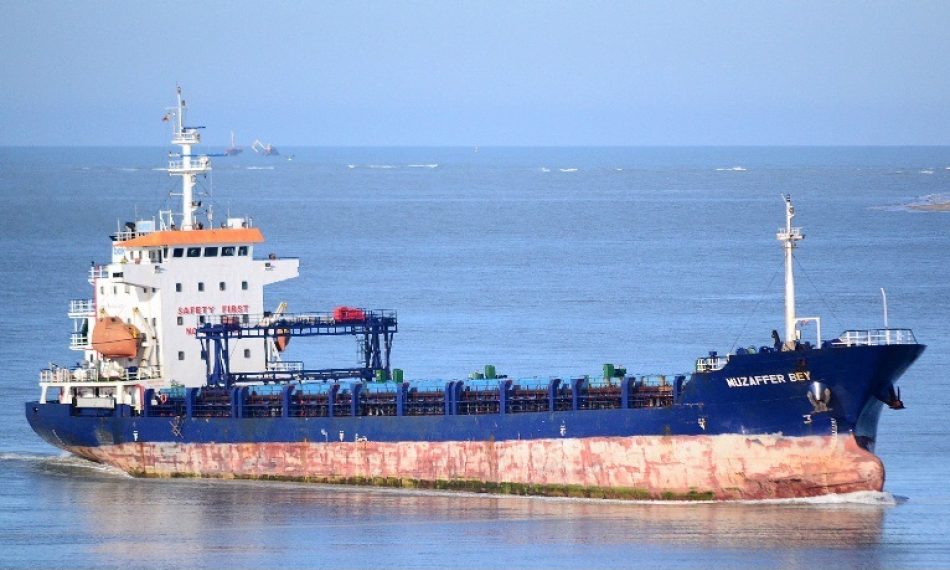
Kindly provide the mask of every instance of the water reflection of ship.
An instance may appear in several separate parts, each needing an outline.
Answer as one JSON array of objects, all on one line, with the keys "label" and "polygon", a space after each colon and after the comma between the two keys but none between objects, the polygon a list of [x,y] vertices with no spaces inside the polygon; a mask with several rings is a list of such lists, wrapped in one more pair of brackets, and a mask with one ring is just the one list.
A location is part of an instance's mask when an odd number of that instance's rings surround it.
[{"label": "water reflection of ship", "polygon": [[243,152],[243,148],[236,145],[234,132],[232,129],[231,134],[231,139],[230,146],[225,149],[224,154],[228,156],[235,156],[240,154]]},{"label": "water reflection of ship", "polygon": [[[881,543],[886,506],[873,504],[743,503],[625,503],[569,499],[549,500],[519,497],[446,494],[434,492],[347,488],[245,481],[208,481],[197,484],[194,480],[132,479],[78,467],[66,478],[61,469],[43,472],[43,479],[51,479],[44,501],[68,501],[67,511],[80,518],[69,525],[93,530],[102,536],[93,538],[118,563],[139,555],[142,536],[149,536],[149,549],[161,552],[167,562],[201,559],[220,545],[223,537],[201,531],[208,528],[242,528],[242,553],[253,556],[274,552],[275,543],[294,543],[303,549],[295,554],[297,561],[318,553],[321,559],[335,556],[324,549],[326,544],[372,525],[376,538],[363,555],[372,556],[403,542],[408,528],[416,528],[415,541],[428,543],[437,536],[466,537],[455,545],[465,552],[491,540],[504,551],[519,545],[603,546],[654,548],[699,548],[714,561],[733,556],[737,549],[754,549],[767,559],[770,551],[781,551],[783,557],[803,563],[818,550],[838,550],[844,545],[866,547]],[[115,509],[111,499],[124,496],[137,509]],[[874,548],[859,548],[853,555],[867,557]],[[403,548],[390,554],[409,555]],[[514,525],[518,532],[503,532]]]}]

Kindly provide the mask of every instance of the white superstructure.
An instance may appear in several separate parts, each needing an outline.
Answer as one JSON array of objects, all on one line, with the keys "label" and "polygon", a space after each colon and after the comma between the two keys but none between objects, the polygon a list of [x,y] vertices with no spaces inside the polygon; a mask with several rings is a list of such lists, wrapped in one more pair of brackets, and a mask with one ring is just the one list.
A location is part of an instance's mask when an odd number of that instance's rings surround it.
[{"label": "white superstructure", "polygon": [[[163,212],[155,219],[130,222],[113,236],[111,262],[90,267],[91,298],[70,301],[69,315],[75,323],[69,347],[83,353],[82,364],[73,368],[51,368],[41,372],[42,401],[49,387],[59,388],[60,399],[75,399],[80,407],[85,399],[91,408],[108,400],[140,406],[143,388],[179,385],[189,387],[205,385],[207,357],[194,333],[201,324],[227,317],[247,322],[264,314],[264,285],[296,277],[299,264],[296,258],[279,258],[272,254],[255,259],[255,251],[265,239],[249,218],[231,218],[214,228],[210,207],[205,208],[206,222],[199,221],[197,213],[202,204],[196,200],[195,190],[199,176],[206,176],[211,170],[210,157],[191,151],[200,141],[199,127],[189,127],[185,121],[186,105],[178,88],[178,105],[164,117],[173,124],[172,143],[181,147],[181,152],[170,157],[168,173],[182,178],[181,213]],[[232,343],[232,371],[264,371],[274,347],[264,344],[271,341],[245,339]]]}]

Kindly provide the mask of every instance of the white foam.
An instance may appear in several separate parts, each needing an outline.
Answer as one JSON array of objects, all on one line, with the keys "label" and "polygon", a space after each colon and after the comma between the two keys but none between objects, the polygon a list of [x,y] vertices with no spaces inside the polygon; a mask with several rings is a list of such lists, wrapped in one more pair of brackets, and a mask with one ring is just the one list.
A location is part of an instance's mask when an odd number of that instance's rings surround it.
[{"label": "white foam", "polygon": [[576,168],[560,168],[559,171],[565,173],[577,172],[579,170]]},{"label": "white foam", "polygon": [[923,169],[918,172],[921,174],[933,174],[936,172],[932,169]]},{"label": "white foam", "polygon": [[614,170],[618,172],[620,172],[624,170],[623,168],[615,168]]},{"label": "white foam", "polygon": [[69,454],[53,455],[34,453],[8,453],[0,453],[0,461],[9,461],[36,464],[41,467],[45,466],[51,467],[88,470],[113,475],[128,477],[132,476],[117,468],[108,465],[96,463]]},{"label": "white foam", "polygon": [[779,499],[729,501],[732,502],[758,504],[792,504],[815,505],[858,505],[881,506],[896,506],[900,500],[890,493],[873,491],[858,491],[858,492],[822,495],[814,497]]},{"label": "white foam", "polygon": [[940,209],[941,211],[950,206],[950,193],[936,193],[922,196],[912,201],[899,206],[887,206],[882,209],[913,211],[925,211],[929,209],[935,210]]},{"label": "white foam", "polygon": [[393,165],[383,164],[385,165],[368,165],[368,168],[375,169],[392,169],[397,168]]},{"label": "white foam", "polygon": [[137,172],[141,169],[137,168],[131,167],[120,167],[115,169],[115,170],[123,172]]},{"label": "white foam", "polygon": [[354,169],[358,166],[354,164],[349,164],[346,166],[350,169]]},{"label": "white foam", "polygon": [[744,167],[740,166],[733,166],[735,167],[721,168],[717,168],[714,170],[719,171],[731,171],[740,172],[748,170]]},{"label": "white foam", "polygon": [[432,163],[430,164],[410,164],[406,167],[411,168],[426,168],[433,169],[438,167],[440,165],[437,163]]},{"label": "white foam", "polygon": [[541,170],[541,172],[545,173],[550,172],[550,169],[546,167],[542,167]]},{"label": "white foam", "polygon": [[47,461],[59,457],[53,455],[43,454],[4,452],[0,454],[0,461],[10,461],[33,462]]},{"label": "white foam", "polygon": [[245,168],[248,170],[274,170],[274,166],[249,166]]}]

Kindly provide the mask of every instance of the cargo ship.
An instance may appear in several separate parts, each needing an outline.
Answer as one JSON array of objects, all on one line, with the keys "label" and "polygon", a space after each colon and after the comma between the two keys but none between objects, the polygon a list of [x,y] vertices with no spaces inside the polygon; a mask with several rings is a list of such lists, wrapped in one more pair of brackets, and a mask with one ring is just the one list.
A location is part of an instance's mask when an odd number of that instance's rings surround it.
[{"label": "cargo ship", "polygon": [[234,132],[232,129],[231,133],[230,144],[224,151],[225,156],[235,156],[239,155],[243,152],[243,148],[237,145],[236,145]]},{"label": "cargo ship", "polygon": [[[895,382],[925,349],[908,329],[847,330],[835,338],[822,338],[819,318],[796,316],[793,254],[804,233],[792,224],[795,214],[790,197],[784,195],[785,225],[776,233],[785,259],[784,337],[776,331],[764,346],[700,356],[689,373],[642,376],[608,364],[592,376],[515,379],[490,367],[466,378],[441,381],[409,381],[389,360],[398,321],[395,311],[341,306],[328,311],[291,313],[283,303],[274,311],[264,311],[264,286],[298,276],[299,262],[294,258],[256,255],[265,237],[247,218],[199,221],[196,182],[211,170],[210,157],[192,152],[200,142],[199,128],[188,126],[179,88],[170,141],[182,150],[170,158],[168,173],[182,179],[181,211],[161,211],[157,218],[131,221],[111,236],[111,261],[89,268],[90,298],[70,301],[68,314],[75,323],[69,346],[84,355],[78,366],[45,368],[39,374],[40,399],[25,403],[25,416],[36,433],[52,445],[91,461],[112,465],[135,476],[267,479],[539,495],[642,499],[718,500],[792,498],[883,489],[885,468],[873,451],[881,410],[904,408]],[[359,363],[345,368],[316,368],[285,358],[288,342],[328,336],[354,336],[362,349]]]}]

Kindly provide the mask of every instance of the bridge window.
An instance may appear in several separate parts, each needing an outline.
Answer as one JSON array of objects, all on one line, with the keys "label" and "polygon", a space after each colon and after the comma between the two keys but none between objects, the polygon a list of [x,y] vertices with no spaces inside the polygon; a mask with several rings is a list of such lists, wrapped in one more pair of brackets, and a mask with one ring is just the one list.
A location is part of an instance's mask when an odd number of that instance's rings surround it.
[{"label": "bridge window", "polygon": [[173,251],[173,257],[175,258],[179,258],[183,257],[184,253],[184,248],[174,248]]},{"label": "bridge window", "polygon": [[179,361],[183,361],[185,359],[185,355],[184,351],[178,351],[178,359]]},{"label": "bridge window", "polygon": [[177,325],[183,325],[183,321],[184,321],[182,316],[178,316],[177,319]]},{"label": "bridge window", "polygon": [[175,287],[176,292],[182,292],[182,285],[181,283],[177,283],[176,282]]},{"label": "bridge window", "polygon": [[199,324],[205,324],[206,322],[206,317],[202,315],[203,316],[199,316]]},{"label": "bridge window", "polygon": [[249,250],[248,246],[239,246],[238,251],[238,255],[241,256],[247,256],[248,254],[248,250]]},{"label": "bridge window", "polygon": [[198,285],[198,290],[199,292],[203,292],[205,290],[203,282],[199,282]]},{"label": "bridge window", "polygon": [[248,282],[243,280],[241,286],[242,290],[248,290]]},{"label": "bridge window", "polygon": [[187,249],[187,257],[192,258],[196,257],[200,257],[201,253],[201,248],[199,247],[190,247],[188,248]]},{"label": "bridge window", "polygon": [[235,254],[235,247],[233,246],[226,246],[221,248],[221,255],[224,256],[234,256]]},{"label": "bridge window", "polygon": [[251,350],[249,349],[244,349],[244,357],[246,358],[250,358],[251,356]]},{"label": "bridge window", "polygon": [[207,257],[217,257],[218,255],[218,247],[214,246],[215,247],[205,247],[204,252],[204,256]]},{"label": "bridge window", "polygon": [[226,283],[222,281],[223,282],[219,282],[219,290],[221,291],[225,291],[226,289]]}]

